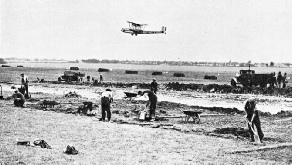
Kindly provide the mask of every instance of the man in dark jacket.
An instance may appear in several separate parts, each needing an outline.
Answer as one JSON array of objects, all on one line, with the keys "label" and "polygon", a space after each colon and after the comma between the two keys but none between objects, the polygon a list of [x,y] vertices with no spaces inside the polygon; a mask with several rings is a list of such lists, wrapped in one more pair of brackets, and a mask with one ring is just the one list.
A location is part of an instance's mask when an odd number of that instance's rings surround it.
[{"label": "man in dark jacket", "polygon": [[264,136],[264,135],[261,129],[261,124],[260,122],[258,110],[256,109],[256,105],[257,99],[253,98],[251,98],[247,100],[244,108],[246,112],[246,117],[248,121],[249,122],[252,124],[250,125],[249,123],[248,125],[250,135],[252,143],[253,142],[255,141],[254,136],[254,132],[252,131],[256,129],[252,129],[251,126],[252,125],[252,126],[257,128],[258,134],[261,142]]},{"label": "man in dark jacket", "polygon": [[28,85],[28,81],[29,83],[28,78],[25,74],[24,76],[24,73],[22,73],[21,76],[21,84],[24,86],[25,90],[25,96],[24,94],[25,98],[29,98]]},{"label": "man in dark jacket", "polygon": [[140,91],[139,90],[138,95],[142,96],[144,95],[146,96],[147,94],[148,98],[148,101],[146,105],[146,107],[149,106],[150,103],[150,121],[154,121],[155,117],[155,113],[157,101],[157,97],[155,93],[151,91],[143,91],[145,92]]},{"label": "man in dark jacket", "polygon": [[278,72],[277,78],[278,88],[281,88],[281,83],[283,79],[281,72]]},{"label": "man in dark jacket", "polygon": [[14,97],[14,105],[17,107],[24,107],[25,99],[24,95],[17,90],[15,90],[15,92],[12,96],[13,99]]},{"label": "man in dark jacket", "polygon": [[150,85],[150,87],[151,85],[150,90],[156,94],[158,89],[158,83],[157,83],[155,78],[153,78],[153,80]]}]

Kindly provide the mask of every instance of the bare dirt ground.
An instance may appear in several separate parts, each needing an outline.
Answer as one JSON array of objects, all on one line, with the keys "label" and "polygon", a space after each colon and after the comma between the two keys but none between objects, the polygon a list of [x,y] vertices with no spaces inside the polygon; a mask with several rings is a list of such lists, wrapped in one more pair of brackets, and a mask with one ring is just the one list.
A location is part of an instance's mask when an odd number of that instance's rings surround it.
[{"label": "bare dirt ground", "polygon": [[[13,100],[0,100],[1,143],[0,148],[0,163],[5,164],[287,164],[292,163],[291,155],[292,151],[291,147],[286,147],[239,153],[230,153],[234,151],[238,151],[275,145],[288,144],[292,142],[292,117],[270,116],[261,116],[262,128],[265,135],[264,141],[265,146],[250,144],[243,112],[233,109],[234,105],[243,106],[243,101],[251,95],[232,95],[211,94],[190,92],[160,91],[158,98],[157,116],[184,116],[180,110],[195,109],[202,111],[206,116],[202,116],[200,124],[184,121],[180,118],[171,118],[161,119],[154,122],[137,121],[137,112],[143,108],[144,99],[122,99],[124,91],[135,91],[139,89],[113,89],[116,98],[112,105],[113,123],[99,121],[100,111],[98,106],[100,94],[105,88],[95,87],[52,84],[33,84],[30,89],[32,98],[26,101],[26,108],[17,108],[12,105]],[[285,108],[289,108],[291,103],[289,99],[276,97],[268,98],[262,96],[260,105],[275,105],[277,109],[285,102]],[[83,101],[91,101],[95,103],[94,111],[97,116],[76,115],[76,111]],[[34,139],[44,139],[53,149],[46,149],[38,147],[16,145],[17,140],[25,140],[34,141]],[[57,101],[60,104],[50,108],[43,108],[39,105],[44,99]],[[68,155],[63,152],[67,145],[73,145],[79,151],[79,155]],[[190,100],[194,100],[192,106],[168,101],[175,100],[185,100],[190,99],[184,103],[190,103]],[[13,93],[8,85],[4,86],[4,98]],[[64,97],[70,91],[74,91],[82,97]],[[225,106],[215,108],[204,106],[211,103]]]}]

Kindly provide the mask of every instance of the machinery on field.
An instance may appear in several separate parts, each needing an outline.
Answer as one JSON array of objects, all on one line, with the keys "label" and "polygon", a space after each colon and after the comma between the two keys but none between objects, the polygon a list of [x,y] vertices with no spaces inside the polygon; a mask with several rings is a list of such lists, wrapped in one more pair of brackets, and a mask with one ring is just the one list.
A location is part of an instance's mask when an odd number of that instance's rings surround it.
[{"label": "machinery on field", "polygon": [[64,82],[73,81],[80,81],[84,78],[82,77],[85,77],[85,73],[83,73],[75,71],[69,70],[71,71],[66,71],[65,70],[64,75],[60,76],[58,79],[58,81],[66,81]]},{"label": "machinery on field", "polygon": [[254,70],[250,70],[250,66],[248,70],[240,70],[239,74],[237,73],[234,78],[231,79],[231,86],[236,87],[238,83],[245,87],[258,86],[258,85],[263,88],[263,87],[267,87],[268,83],[271,87],[272,86],[275,84],[276,84],[276,79],[273,74],[255,74],[255,72]]}]

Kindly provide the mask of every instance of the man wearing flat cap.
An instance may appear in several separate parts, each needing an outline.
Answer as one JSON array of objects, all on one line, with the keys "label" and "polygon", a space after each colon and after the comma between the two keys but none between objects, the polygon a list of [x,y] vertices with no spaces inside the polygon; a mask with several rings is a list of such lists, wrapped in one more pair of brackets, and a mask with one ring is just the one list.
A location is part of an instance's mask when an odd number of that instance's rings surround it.
[{"label": "man wearing flat cap", "polygon": [[29,98],[28,85],[28,81],[29,83],[28,78],[25,74],[24,76],[24,73],[22,73],[21,76],[21,83],[24,87],[26,92],[25,93],[25,98]]},{"label": "man wearing flat cap", "polygon": [[155,78],[153,78],[153,80],[150,85],[150,87],[151,85],[150,90],[156,94],[158,89],[158,83],[157,83]]}]

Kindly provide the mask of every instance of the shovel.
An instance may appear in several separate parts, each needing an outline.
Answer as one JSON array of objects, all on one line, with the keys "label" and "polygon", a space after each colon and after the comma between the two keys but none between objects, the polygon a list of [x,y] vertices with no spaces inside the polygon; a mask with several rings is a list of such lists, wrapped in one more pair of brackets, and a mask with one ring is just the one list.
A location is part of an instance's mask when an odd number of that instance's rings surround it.
[{"label": "shovel", "polygon": [[249,122],[247,118],[246,120],[248,123],[253,133],[254,138],[255,142],[255,143],[260,144],[261,144],[260,137],[259,139],[258,131],[255,125],[254,127],[253,125],[250,121]]},{"label": "shovel", "polygon": [[0,84],[1,89],[1,93],[0,98],[2,101],[4,99],[2,93],[2,86]]}]

